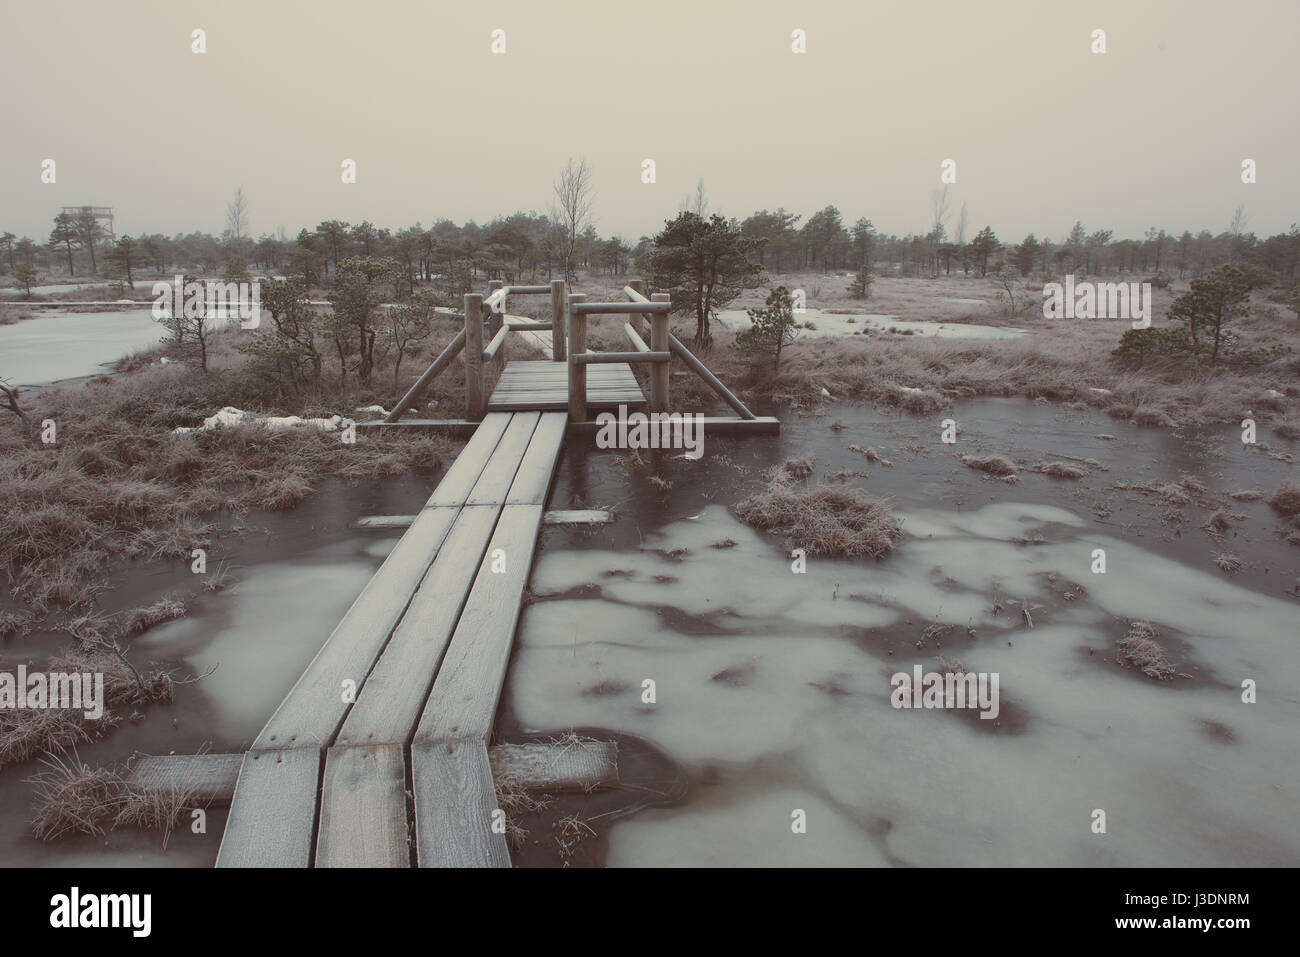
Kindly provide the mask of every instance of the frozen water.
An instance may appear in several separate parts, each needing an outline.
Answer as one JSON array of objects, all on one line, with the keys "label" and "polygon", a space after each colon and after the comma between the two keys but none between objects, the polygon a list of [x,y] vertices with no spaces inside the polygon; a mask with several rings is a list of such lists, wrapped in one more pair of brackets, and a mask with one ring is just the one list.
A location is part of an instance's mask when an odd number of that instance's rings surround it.
[{"label": "frozen water", "polygon": [[[642,812],[609,831],[609,864],[839,864],[1176,866],[1296,864],[1300,856],[1295,828],[1300,782],[1293,735],[1300,716],[1296,607],[1115,537],[1098,535],[1073,512],[1052,506],[1004,502],[961,513],[922,509],[900,512],[906,537],[883,563],[809,559],[806,574],[794,575],[785,552],[717,506],[670,526],[629,551],[543,549],[532,586],[544,599],[526,609],[506,693],[523,728],[602,727],[644,737],[710,780],[678,807]],[[890,675],[918,664],[936,671],[939,655],[1001,678],[1002,715],[997,722],[942,711],[896,710],[889,703]],[[1129,618],[1154,621],[1176,669],[1192,676],[1159,683],[1117,663],[1115,645]],[[1260,704],[1243,704],[1239,685],[1245,677],[1260,682]],[[955,626],[939,639],[916,644],[935,621]],[[1108,573],[1091,574],[1092,549],[1106,549]],[[793,810],[807,811],[808,834],[791,834]],[[1107,834],[1091,833],[1093,809],[1107,812]],[[1036,627],[1030,629],[1019,615],[1020,601],[1029,601]],[[657,702],[642,703],[644,679],[654,679]],[[1068,602],[1060,596],[1076,581],[1087,593]],[[1010,540],[1036,534],[1049,541],[1026,547]],[[683,548],[676,561],[655,552]],[[995,588],[1005,608],[993,613]],[[734,548],[709,547],[729,537]]]}]

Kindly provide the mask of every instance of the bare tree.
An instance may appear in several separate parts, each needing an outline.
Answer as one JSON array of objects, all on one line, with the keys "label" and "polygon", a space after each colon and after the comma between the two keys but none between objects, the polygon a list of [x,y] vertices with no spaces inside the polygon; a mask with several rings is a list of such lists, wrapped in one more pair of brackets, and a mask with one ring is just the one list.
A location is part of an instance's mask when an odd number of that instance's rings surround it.
[{"label": "bare tree", "polygon": [[551,215],[559,230],[563,232],[564,248],[564,274],[567,281],[572,282],[574,278],[573,264],[574,252],[579,235],[591,221],[591,210],[594,200],[594,191],[591,180],[591,171],[583,159],[576,163],[570,158],[554,185],[555,203],[552,207]]},{"label": "bare tree", "polygon": [[242,185],[237,188],[231,201],[227,204],[226,221],[226,227],[232,240],[236,243],[240,242],[245,236],[248,228],[248,204]]},{"label": "bare tree", "polygon": [[677,212],[682,213],[690,212],[706,221],[708,217],[708,198],[705,194],[705,178],[699,176],[699,182],[695,183],[695,195],[686,197],[677,208]]},{"label": "bare tree", "polygon": [[932,192],[932,203],[933,213],[932,232],[938,240],[942,240],[946,234],[946,223],[949,215],[948,204],[948,186],[944,185],[942,190],[937,189]]},{"label": "bare tree", "polygon": [[1240,237],[1245,230],[1248,223],[1248,217],[1244,210],[1244,206],[1239,205],[1235,210],[1229,225],[1229,232],[1235,237]]},{"label": "bare tree", "polygon": [[965,242],[965,234],[967,229],[968,219],[966,203],[964,201],[961,208],[954,238],[955,244],[959,247],[964,246]]}]

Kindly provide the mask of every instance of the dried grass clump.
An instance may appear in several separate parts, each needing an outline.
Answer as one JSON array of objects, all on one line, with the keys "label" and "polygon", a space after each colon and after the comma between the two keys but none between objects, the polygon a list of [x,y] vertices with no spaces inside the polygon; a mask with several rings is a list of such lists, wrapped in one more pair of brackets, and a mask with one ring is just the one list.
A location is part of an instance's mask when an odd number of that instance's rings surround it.
[{"label": "dried grass clump", "polygon": [[0,640],[12,637],[23,637],[29,632],[32,618],[30,614],[3,612],[0,616]]},{"label": "dried grass clump", "polygon": [[127,635],[139,634],[159,624],[183,617],[187,614],[186,605],[182,601],[172,598],[164,598],[151,605],[133,610],[127,617],[123,625],[123,632]]},{"label": "dried grass clump", "polygon": [[1042,462],[1034,466],[1034,471],[1054,478],[1081,479],[1089,474],[1087,470],[1077,465],[1056,461]]},{"label": "dried grass clump", "polygon": [[38,838],[49,840],[76,833],[101,836],[118,827],[126,826],[147,830],[162,830],[164,847],[183,814],[193,803],[194,789],[190,787],[156,789],[133,786],[120,772],[105,768],[92,768],[82,762],[73,750],[72,754],[52,755],[42,760],[47,768],[28,780],[35,785],[36,798],[34,809],[33,830]]},{"label": "dried grass clump", "polygon": [[1265,497],[1265,493],[1261,490],[1244,490],[1233,493],[1229,493],[1229,497],[1237,501],[1241,501],[1252,502],[1261,500]]},{"label": "dried grass clump", "polygon": [[259,479],[256,483],[244,496],[244,501],[253,506],[269,510],[285,510],[293,508],[303,500],[313,489],[310,481],[299,472],[293,471],[283,474],[275,474]]},{"label": "dried grass clump", "polygon": [[893,463],[878,453],[874,448],[868,447],[863,447],[855,444],[848,446],[850,450],[858,453],[864,456],[868,461],[878,463],[886,467],[892,467]]},{"label": "dried grass clump", "polygon": [[1267,501],[1269,505],[1282,514],[1289,517],[1300,515],[1300,483],[1293,480],[1285,480]]},{"label": "dried grass clump", "polygon": [[1225,553],[1217,556],[1216,563],[1220,570],[1229,575],[1234,575],[1241,569],[1242,565],[1240,558],[1234,555]]},{"label": "dried grass clump", "polygon": [[874,500],[856,490],[823,486],[807,491],[796,491],[780,483],[773,483],[767,491],[749,497],[734,507],[740,520],[762,530],[782,535],[811,555],[882,558],[891,553],[902,529],[892,515],[890,503],[886,500]]},{"label": "dried grass clump", "polygon": [[961,461],[969,468],[986,472],[993,475],[1004,476],[1015,474],[1017,470],[1017,465],[1005,456],[995,456],[981,457],[970,455],[962,456]]},{"label": "dried grass clump", "polygon": [[1130,622],[1128,634],[1116,642],[1125,662],[1130,666],[1139,668],[1147,676],[1157,680],[1165,680],[1173,677],[1175,673],[1173,666],[1169,663],[1164,650],[1155,640],[1159,635],[1157,630],[1150,622],[1140,621]]},{"label": "dried grass clump", "polygon": [[112,725],[113,721],[107,713],[100,722],[82,722],[82,712],[59,709],[6,709],[0,709],[0,766],[25,760],[37,754],[65,749],[83,741],[92,741],[91,729],[97,725]]},{"label": "dried grass clump", "polygon": [[774,470],[771,476],[773,481],[779,481],[783,478],[793,480],[804,480],[813,473],[815,462],[815,454],[810,452],[799,457],[787,460]]}]

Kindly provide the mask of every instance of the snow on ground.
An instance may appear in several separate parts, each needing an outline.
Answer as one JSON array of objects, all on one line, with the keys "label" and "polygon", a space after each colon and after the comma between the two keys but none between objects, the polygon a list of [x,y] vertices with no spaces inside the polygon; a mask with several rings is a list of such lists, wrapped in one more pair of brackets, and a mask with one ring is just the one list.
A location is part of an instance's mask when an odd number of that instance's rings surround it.
[{"label": "snow on ground", "polygon": [[[812,323],[814,328],[799,328],[799,338],[831,338],[852,335],[862,332],[908,334],[925,337],[982,339],[1005,339],[1018,338],[1026,334],[1024,330],[967,323],[915,321],[899,320],[893,315],[832,313],[810,308],[794,317],[799,324]],[[749,328],[752,324],[746,310],[723,310],[718,315],[718,319],[728,330],[737,331]]]}]

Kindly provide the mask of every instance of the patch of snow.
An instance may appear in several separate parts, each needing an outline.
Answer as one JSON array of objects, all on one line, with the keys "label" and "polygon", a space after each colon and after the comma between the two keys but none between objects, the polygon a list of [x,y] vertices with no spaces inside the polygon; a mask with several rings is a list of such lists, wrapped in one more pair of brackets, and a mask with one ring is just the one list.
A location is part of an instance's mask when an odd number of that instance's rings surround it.
[{"label": "patch of snow", "polygon": [[201,427],[178,427],[173,430],[173,434],[187,434],[198,431],[211,431],[219,428],[246,425],[260,425],[270,430],[278,430],[306,425],[326,431],[335,431],[343,421],[343,417],[336,414],[328,418],[316,418],[304,419],[298,416],[262,416],[232,407],[226,407],[206,419]]}]

